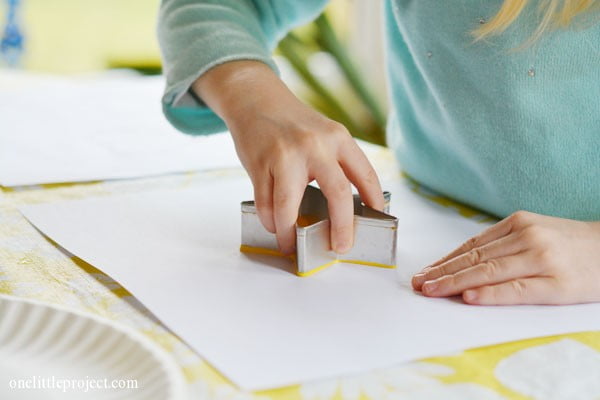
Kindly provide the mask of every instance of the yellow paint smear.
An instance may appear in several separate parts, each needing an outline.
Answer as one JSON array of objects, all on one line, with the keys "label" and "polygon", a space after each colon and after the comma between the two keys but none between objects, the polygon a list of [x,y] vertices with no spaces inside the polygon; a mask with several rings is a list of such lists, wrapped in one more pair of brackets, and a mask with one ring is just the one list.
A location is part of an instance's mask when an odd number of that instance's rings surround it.
[{"label": "yellow paint smear", "polygon": [[314,224],[318,222],[319,222],[319,218],[315,216],[311,215],[299,215],[297,219],[297,225],[301,227],[306,227]]},{"label": "yellow paint smear", "polygon": [[480,223],[493,222],[497,222],[497,218],[492,217],[484,212],[456,201],[440,195],[435,194],[421,184],[409,175],[402,171],[401,176],[408,181],[410,190],[416,194],[432,202],[444,207],[454,209],[462,216],[469,219],[477,219]]},{"label": "yellow paint smear", "polygon": [[78,186],[86,185],[90,186],[91,185],[96,185],[101,183],[104,181],[98,180],[90,180],[92,181],[74,182],[62,182],[50,183],[40,184],[41,187],[45,189],[53,189]]},{"label": "yellow paint smear", "polygon": [[[391,265],[372,262],[369,262],[358,260],[340,259],[332,260],[332,261],[306,272],[302,272],[296,271],[296,275],[303,277],[309,277],[335,264],[342,263],[361,265],[381,268],[396,269],[396,265]],[[294,255],[287,256],[276,250],[262,248],[245,245],[240,245],[240,251],[246,253],[258,254],[272,256],[285,257],[291,259],[296,263],[296,256]]]},{"label": "yellow paint smear", "polygon": [[293,255],[287,256],[280,252],[276,250],[262,248],[245,245],[241,245],[240,247],[240,251],[246,253],[260,254],[265,255],[281,257],[289,258],[293,260],[295,260],[295,256]]}]

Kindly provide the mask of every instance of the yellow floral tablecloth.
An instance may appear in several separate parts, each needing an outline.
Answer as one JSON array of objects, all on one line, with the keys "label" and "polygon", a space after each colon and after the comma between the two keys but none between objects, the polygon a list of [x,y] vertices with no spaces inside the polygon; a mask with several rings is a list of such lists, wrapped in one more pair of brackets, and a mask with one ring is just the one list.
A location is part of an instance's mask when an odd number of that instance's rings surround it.
[{"label": "yellow floral tablecloth", "polygon": [[[161,188],[191,185],[207,179],[217,179],[224,174],[242,174],[240,170],[172,175],[156,178],[80,184],[48,185],[13,189],[3,188],[0,194],[0,292],[20,297],[36,299],[98,314],[135,328],[156,342],[176,359],[189,385],[192,399],[358,399],[479,399],[542,399],[547,400],[600,399],[600,332],[577,333],[553,337],[534,339],[476,349],[414,362],[363,374],[256,393],[240,392],[194,352],[155,320],[149,311],[116,282],[97,269],[63,250],[32,227],[17,210],[20,205],[51,202],[69,199],[137,192]],[[466,217],[473,217],[473,212],[443,199],[428,195],[428,199],[455,208]],[[385,160],[390,154],[382,154]]]}]

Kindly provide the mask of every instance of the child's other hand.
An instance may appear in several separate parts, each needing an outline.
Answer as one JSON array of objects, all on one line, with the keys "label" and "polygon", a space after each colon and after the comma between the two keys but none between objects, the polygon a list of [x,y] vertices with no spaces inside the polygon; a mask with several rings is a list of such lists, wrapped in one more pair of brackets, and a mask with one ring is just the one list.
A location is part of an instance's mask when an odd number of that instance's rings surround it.
[{"label": "child's other hand", "polygon": [[465,303],[485,305],[534,304],[567,304],[600,301],[600,222],[582,222],[551,217],[520,211],[501,221],[476,237],[472,238],[448,255],[414,276],[412,282],[414,288],[431,297],[444,297],[462,294]]},{"label": "child's other hand", "polygon": [[364,154],[343,126],[325,117],[299,101],[269,68],[260,62],[241,61],[224,64],[208,72],[194,84],[194,89],[226,122],[233,136],[237,152],[253,183],[255,200],[260,219],[267,230],[276,234],[280,249],[285,255],[295,251],[295,225],[301,200],[308,182],[316,180],[327,199],[331,224],[331,242],[333,250],[339,253],[347,252],[353,245],[353,200],[350,182],[355,185],[365,203],[373,208],[383,209],[384,201],[378,177]]}]

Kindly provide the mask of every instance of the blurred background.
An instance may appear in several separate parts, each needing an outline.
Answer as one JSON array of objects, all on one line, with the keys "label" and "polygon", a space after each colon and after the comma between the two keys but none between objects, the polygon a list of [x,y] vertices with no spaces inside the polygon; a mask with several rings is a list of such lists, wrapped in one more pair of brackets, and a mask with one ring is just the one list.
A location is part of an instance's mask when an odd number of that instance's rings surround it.
[{"label": "blurred background", "polygon": [[[0,0],[1,68],[23,70],[38,74],[79,75],[114,69],[130,69],[149,75],[161,74],[159,51],[155,31],[159,0]],[[344,124],[355,136],[377,144],[385,144],[385,120],[386,110],[385,75],[383,59],[381,0],[332,0],[326,11],[314,22],[295,30],[282,41],[276,52],[276,59],[284,79],[297,95],[330,117]]]}]

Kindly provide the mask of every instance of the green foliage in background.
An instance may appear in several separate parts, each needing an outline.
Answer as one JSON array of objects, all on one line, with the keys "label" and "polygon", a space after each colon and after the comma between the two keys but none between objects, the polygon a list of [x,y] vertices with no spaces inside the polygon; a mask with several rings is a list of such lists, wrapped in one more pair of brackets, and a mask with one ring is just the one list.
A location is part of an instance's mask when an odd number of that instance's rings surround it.
[{"label": "green foliage in background", "polygon": [[[381,105],[373,94],[373,88],[368,87],[366,78],[359,71],[348,53],[348,49],[341,41],[333,28],[327,15],[323,13],[308,27],[303,27],[301,32],[291,32],[279,43],[278,52],[289,61],[296,72],[313,92],[306,100],[319,110],[330,118],[344,124],[353,136],[380,145],[385,145],[385,113]],[[351,89],[352,95],[357,98],[361,113],[356,110],[347,110],[344,103],[339,100],[340,93],[333,93],[313,74],[308,66],[308,60],[311,55],[320,51],[326,52],[331,55],[341,70],[346,81]]]}]

